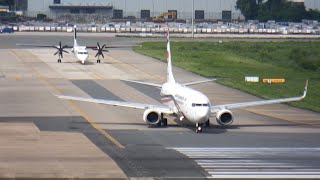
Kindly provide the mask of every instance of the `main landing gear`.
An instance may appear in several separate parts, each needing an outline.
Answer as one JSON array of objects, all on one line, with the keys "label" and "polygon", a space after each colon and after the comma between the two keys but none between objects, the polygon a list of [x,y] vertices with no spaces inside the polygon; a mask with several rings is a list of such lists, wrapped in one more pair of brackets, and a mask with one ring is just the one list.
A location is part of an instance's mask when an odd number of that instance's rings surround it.
[{"label": "main landing gear", "polygon": [[167,125],[167,118],[164,118],[164,116],[161,112],[161,118],[157,125],[159,126],[163,125],[162,126],[166,127]]},{"label": "main landing gear", "polygon": [[208,119],[205,124],[205,127],[210,127],[210,120]]},{"label": "main landing gear", "polygon": [[203,126],[208,127],[210,127],[210,120],[208,119],[205,124],[196,123],[196,133],[202,133],[203,127]]},{"label": "main landing gear", "polygon": [[101,60],[99,59],[97,59],[97,63],[101,63]]},{"label": "main landing gear", "polygon": [[59,58],[57,62],[60,63],[61,63],[62,60],[60,59]]}]

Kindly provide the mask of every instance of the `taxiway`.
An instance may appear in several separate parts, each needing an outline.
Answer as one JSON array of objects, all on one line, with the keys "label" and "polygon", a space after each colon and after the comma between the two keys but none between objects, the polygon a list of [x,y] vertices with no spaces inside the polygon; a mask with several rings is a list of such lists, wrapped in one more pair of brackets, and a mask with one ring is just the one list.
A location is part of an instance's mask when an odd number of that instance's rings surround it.
[{"label": "taxiway", "polygon": [[[172,178],[206,178],[217,177],[222,178],[251,177],[292,178],[292,173],[297,178],[320,178],[320,142],[318,138],[320,134],[320,114],[284,105],[272,105],[243,109],[235,111],[235,124],[226,128],[218,127],[213,116],[211,129],[205,129],[203,134],[196,134],[192,125],[170,117],[167,128],[155,128],[147,126],[142,119],[143,111],[81,102],[66,101],[57,98],[52,94],[57,94],[151,103],[159,103],[159,90],[146,86],[121,81],[121,79],[137,80],[160,83],[164,81],[166,64],[154,59],[135,53],[129,49],[111,50],[101,64],[96,64],[93,51],[89,51],[91,56],[87,65],[76,62],[72,56],[66,54],[63,63],[58,64],[53,49],[24,49],[14,46],[15,43],[24,43],[31,37],[10,35],[10,37],[1,36],[0,55],[1,59],[0,68],[1,75],[0,80],[0,143],[0,177],[9,178],[63,178],[67,177],[88,178],[125,178],[129,177]],[[214,104],[238,102],[260,99],[251,95],[213,83],[193,86],[208,96]],[[200,80],[204,78],[178,68],[173,69],[177,81],[184,82]],[[51,42],[68,41],[70,37],[40,36],[28,43],[44,44]],[[134,44],[143,40],[119,38],[113,37],[104,41],[120,44]],[[80,42],[87,45],[94,44],[99,39],[101,43],[102,37],[93,37],[87,42]]]}]

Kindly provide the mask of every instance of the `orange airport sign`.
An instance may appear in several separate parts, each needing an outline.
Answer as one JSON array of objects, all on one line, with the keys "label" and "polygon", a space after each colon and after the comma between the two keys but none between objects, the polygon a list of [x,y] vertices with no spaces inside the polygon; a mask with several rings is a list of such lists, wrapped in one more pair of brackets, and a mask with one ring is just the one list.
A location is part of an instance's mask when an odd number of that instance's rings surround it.
[{"label": "orange airport sign", "polygon": [[263,83],[270,83],[268,84],[275,83],[273,84],[285,83],[285,79],[263,79]]}]

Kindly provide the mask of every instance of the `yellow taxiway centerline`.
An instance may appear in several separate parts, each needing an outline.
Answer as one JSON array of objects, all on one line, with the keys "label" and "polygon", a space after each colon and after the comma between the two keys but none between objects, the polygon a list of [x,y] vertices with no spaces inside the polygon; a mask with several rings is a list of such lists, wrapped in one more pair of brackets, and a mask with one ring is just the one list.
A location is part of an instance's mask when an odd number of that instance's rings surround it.
[{"label": "yellow taxiway centerline", "polygon": [[[83,117],[97,130],[118,147],[121,149],[122,149],[126,148],[119,142],[115,139],[109,134],[97,125],[92,118],[80,109],[73,101],[69,100],[67,100],[72,107]],[[56,85],[52,83],[38,71],[31,65],[30,65],[27,63],[26,63],[18,56],[13,52],[11,53],[27,65],[28,64],[28,65],[32,71],[38,78],[38,79],[43,81],[47,83],[54,91],[60,94],[63,94],[61,89],[56,86]]]}]

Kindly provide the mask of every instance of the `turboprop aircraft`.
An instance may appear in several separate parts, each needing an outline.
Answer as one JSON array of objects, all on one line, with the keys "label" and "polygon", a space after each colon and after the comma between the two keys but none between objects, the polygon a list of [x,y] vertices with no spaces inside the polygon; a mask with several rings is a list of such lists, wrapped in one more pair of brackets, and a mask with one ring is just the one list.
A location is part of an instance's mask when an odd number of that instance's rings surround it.
[{"label": "turboprop aircraft", "polygon": [[146,104],[142,103],[118,101],[99,99],[86,98],[71,96],[57,95],[58,98],[72,100],[88,102],[116,106],[131,108],[144,109],[143,120],[150,125],[167,126],[167,120],[163,115],[172,115],[180,118],[181,121],[185,119],[195,124],[197,133],[202,132],[203,126],[209,126],[210,122],[209,118],[213,115],[215,115],[217,123],[223,126],[232,124],[234,119],[233,113],[230,111],[233,109],[253,106],[270,104],[294,101],[299,101],[306,97],[307,92],[308,80],[306,83],[303,95],[298,97],[285,98],[269,100],[264,100],[231,104],[215,105],[211,104],[207,96],[200,92],[190,88],[188,86],[201,83],[212,81],[213,79],[202,81],[180,84],[175,81],[172,71],[169,32],[167,38],[167,82],[162,85],[136,81],[129,81],[133,82],[156,87],[162,89],[160,94],[163,105]]},{"label": "turboprop aircraft", "polygon": [[51,45],[47,45],[27,44],[16,44],[20,46],[40,47],[49,47],[57,49],[57,50],[58,51],[53,54],[56,55],[58,54],[58,63],[61,63],[63,58],[63,53],[70,53],[64,49],[71,49],[71,51],[76,59],[80,60],[82,64],[86,64],[84,63],[88,60],[89,56],[87,49],[88,48],[90,48],[97,51],[95,57],[97,57],[97,63],[101,63],[100,57],[101,55],[104,59],[104,55],[103,52],[108,52],[107,48],[114,48],[133,47],[131,46],[125,46],[127,45],[121,46],[106,46],[106,44],[103,44],[102,47],[100,46],[99,42],[97,42],[97,46],[82,46],[78,45],[77,40],[77,30],[75,25],[74,28],[74,42],[73,46],[66,45],[62,46],[61,41],[60,41],[58,46]]}]

